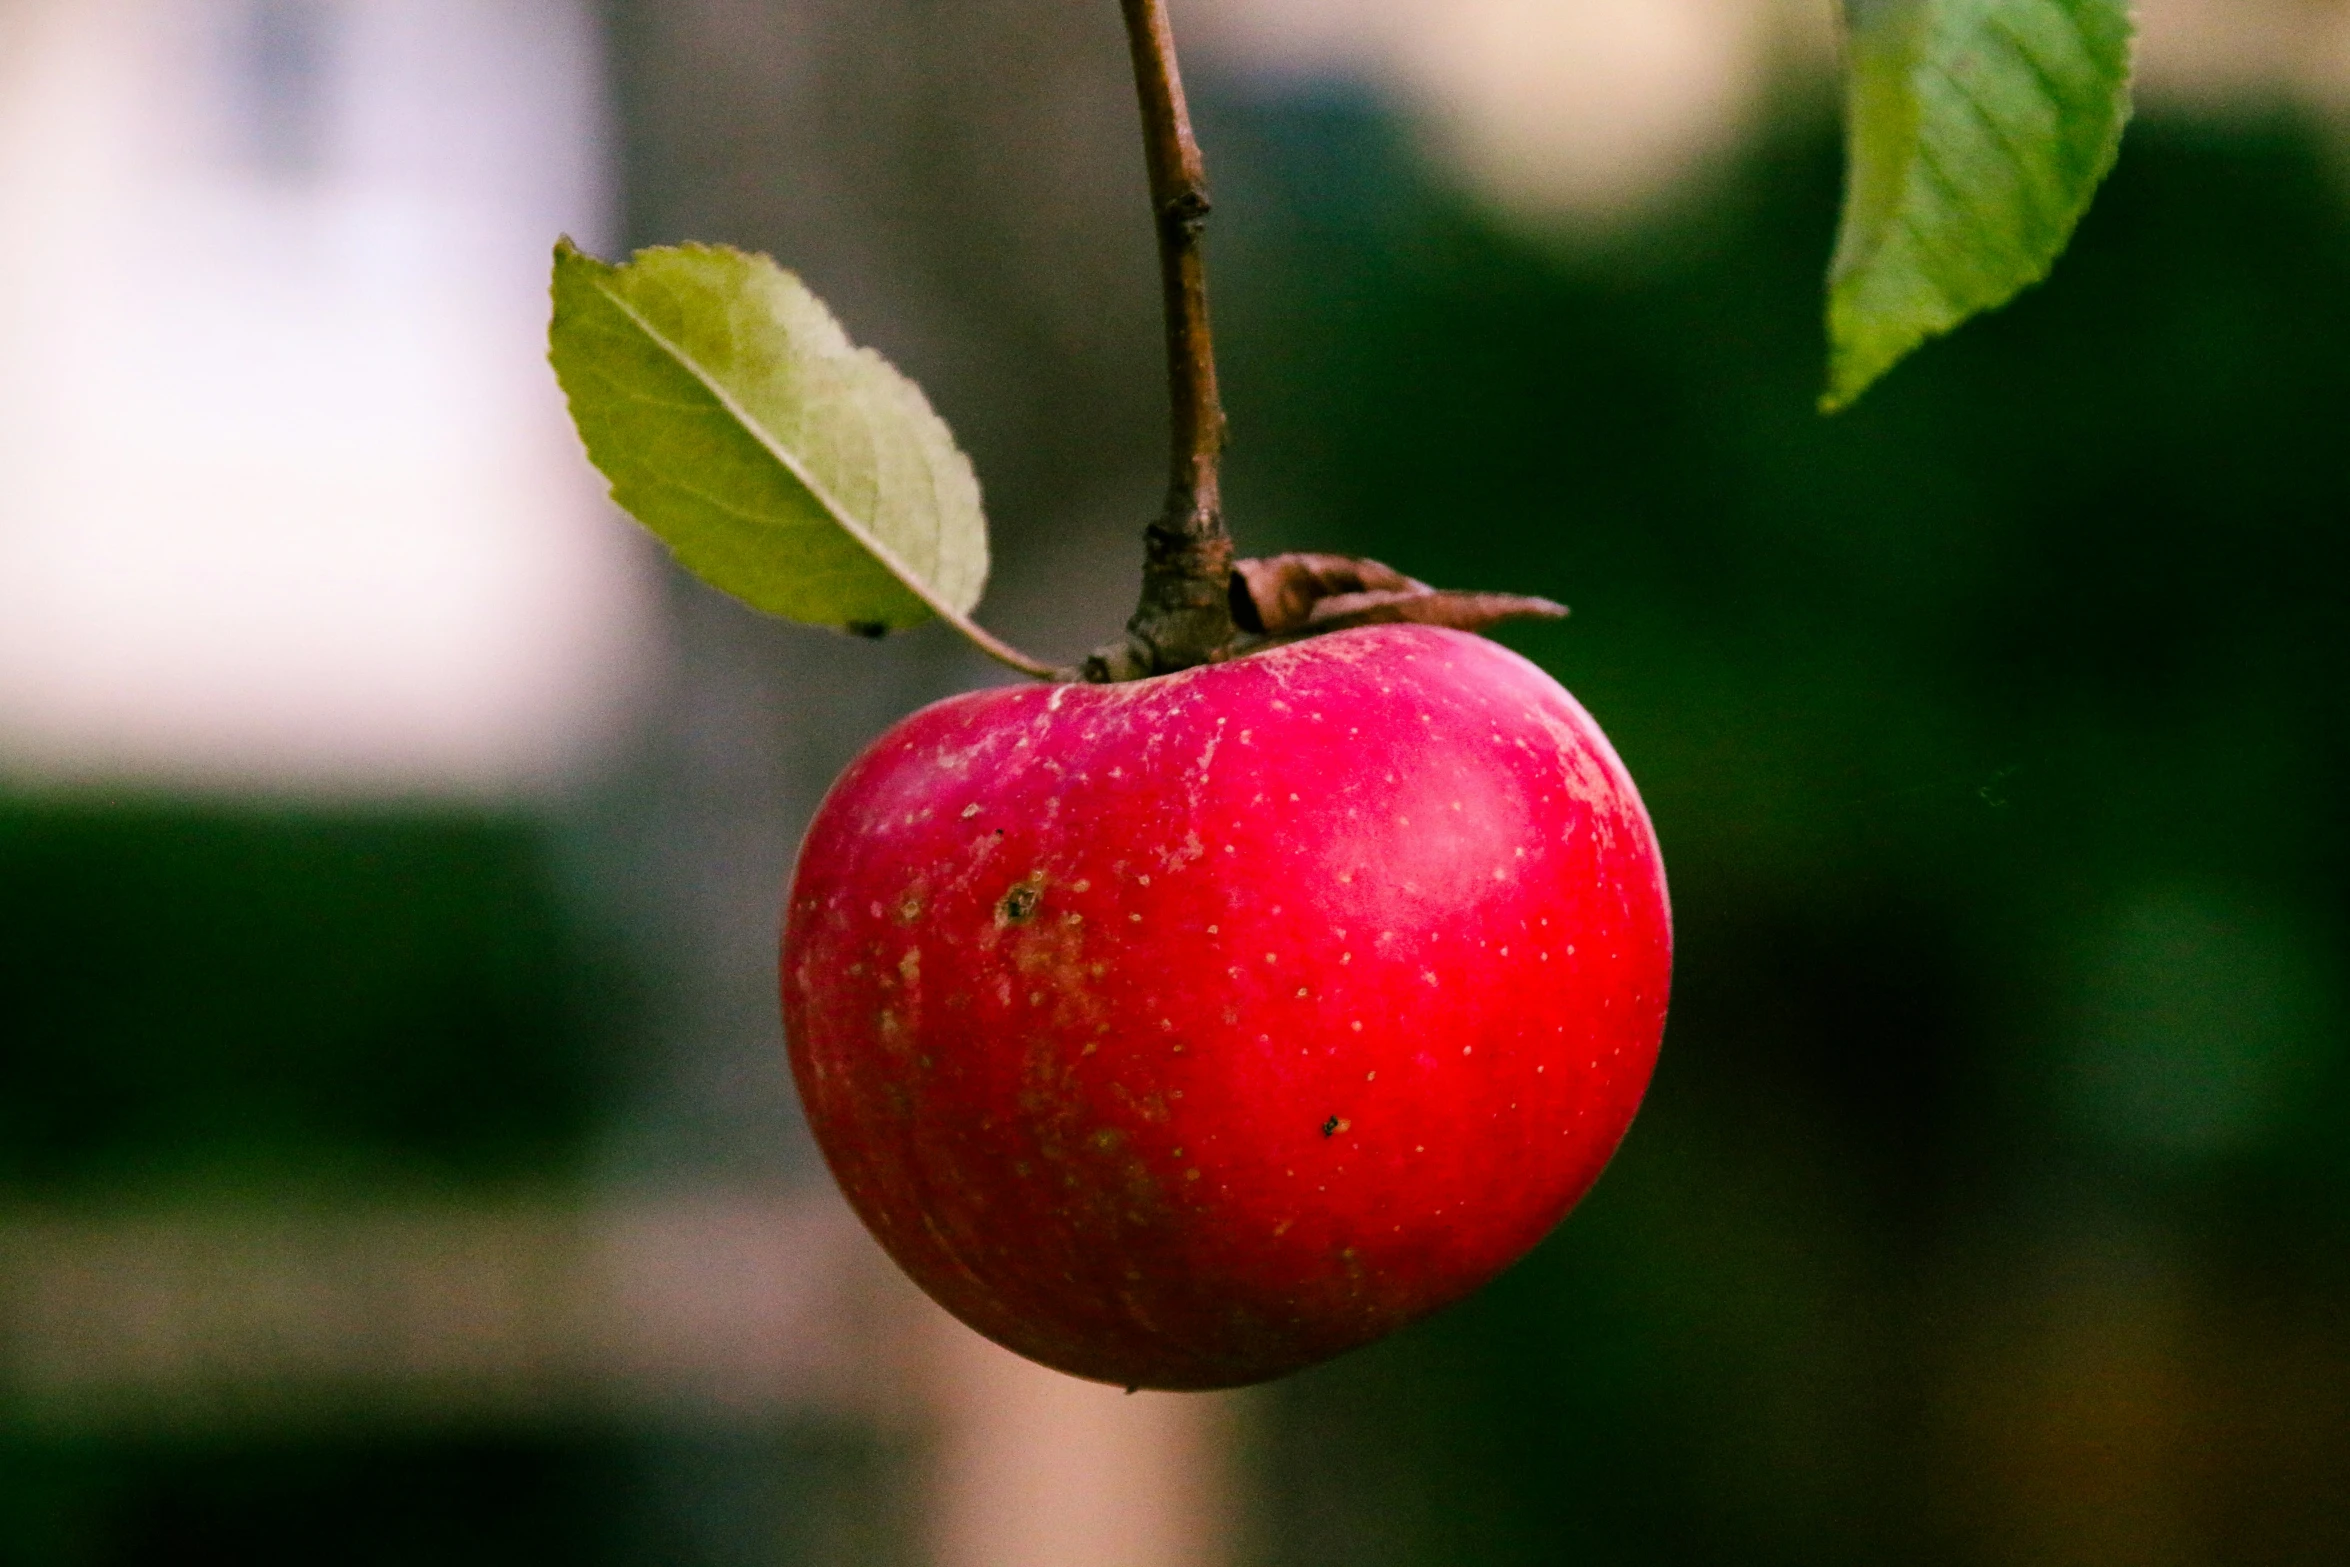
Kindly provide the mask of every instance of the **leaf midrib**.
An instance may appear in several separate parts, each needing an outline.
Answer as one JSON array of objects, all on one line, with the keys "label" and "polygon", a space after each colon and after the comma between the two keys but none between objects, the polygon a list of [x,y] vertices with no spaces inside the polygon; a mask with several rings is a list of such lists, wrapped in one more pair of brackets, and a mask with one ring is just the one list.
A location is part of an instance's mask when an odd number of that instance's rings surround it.
[{"label": "leaf midrib", "polygon": [[642,334],[696,381],[753,440],[756,445],[800,484],[835,523],[940,618],[957,625],[965,620],[963,613],[944,602],[896,553],[856,520],[787,450],[775,442],[755,418],[679,344],[672,341],[598,276],[591,279],[592,285]]}]

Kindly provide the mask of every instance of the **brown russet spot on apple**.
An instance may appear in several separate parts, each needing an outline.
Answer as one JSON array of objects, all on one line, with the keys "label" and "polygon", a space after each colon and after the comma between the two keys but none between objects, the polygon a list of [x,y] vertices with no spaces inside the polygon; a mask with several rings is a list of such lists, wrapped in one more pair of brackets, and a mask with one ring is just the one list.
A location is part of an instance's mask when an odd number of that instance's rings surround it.
[{"label": "brown russet spot on apple", "polygon": [[1037,880],[1031,879],[1008,890],[997,906],[996,914],[999,925],[1022,925],[1034,918],[1042,899],[1042,888]]}]

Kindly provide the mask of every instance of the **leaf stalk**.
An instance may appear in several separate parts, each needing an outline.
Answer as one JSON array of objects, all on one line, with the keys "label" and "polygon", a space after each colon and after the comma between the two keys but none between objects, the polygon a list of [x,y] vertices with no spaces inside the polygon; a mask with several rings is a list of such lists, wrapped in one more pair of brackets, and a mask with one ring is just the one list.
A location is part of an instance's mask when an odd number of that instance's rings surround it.
[{"label": "leaf stalk", "polygon": [[982,654],[1015,671],[1044,681],[1067,681],[1073,677],[1073,672],[1027,654],[990,633],[966,615],[940,611],[940,617],[965,638]]}]

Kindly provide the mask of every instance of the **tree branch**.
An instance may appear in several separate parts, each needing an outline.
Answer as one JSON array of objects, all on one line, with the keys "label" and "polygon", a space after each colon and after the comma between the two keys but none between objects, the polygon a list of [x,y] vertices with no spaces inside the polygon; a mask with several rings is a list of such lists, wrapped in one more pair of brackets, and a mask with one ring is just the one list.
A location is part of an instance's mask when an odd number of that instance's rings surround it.
[{"label": "tree branch", "polygon": [[1123,641],[1098,651],[1085,663],[1085,678],[1100,681],[1138,678],[1220,660],[1228,655],[1237,634],[1229,604],[1233,548],[1222,517],[1219,486],[1225,422],[1218,392],[1201,239],[1210,207],[1201,152],[1193,136],[1165,0],[1121,0],[1140,101],[1150,186],[1161,262],[1171,405],[1172,469],[1165,511],[1145,532],[1146,557],[1141,598]]}]

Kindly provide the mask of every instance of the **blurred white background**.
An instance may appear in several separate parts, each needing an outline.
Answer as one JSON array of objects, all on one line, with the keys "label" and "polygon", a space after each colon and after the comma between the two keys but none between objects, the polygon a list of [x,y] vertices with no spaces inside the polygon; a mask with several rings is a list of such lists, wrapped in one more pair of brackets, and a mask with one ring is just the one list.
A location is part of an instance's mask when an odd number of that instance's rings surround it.
[{"label": "blurred white background", "polygon": [[0,228],[8,249],[0,321],[0,766],[19,775],[370,794],[531,789],[575,768],[612,732],[653,644],[645,552],[607,521],[542,364],[545,256],[554,233],[608,238],[612,206],[597,32],[581,0],[7,0],[0,21]]}]

